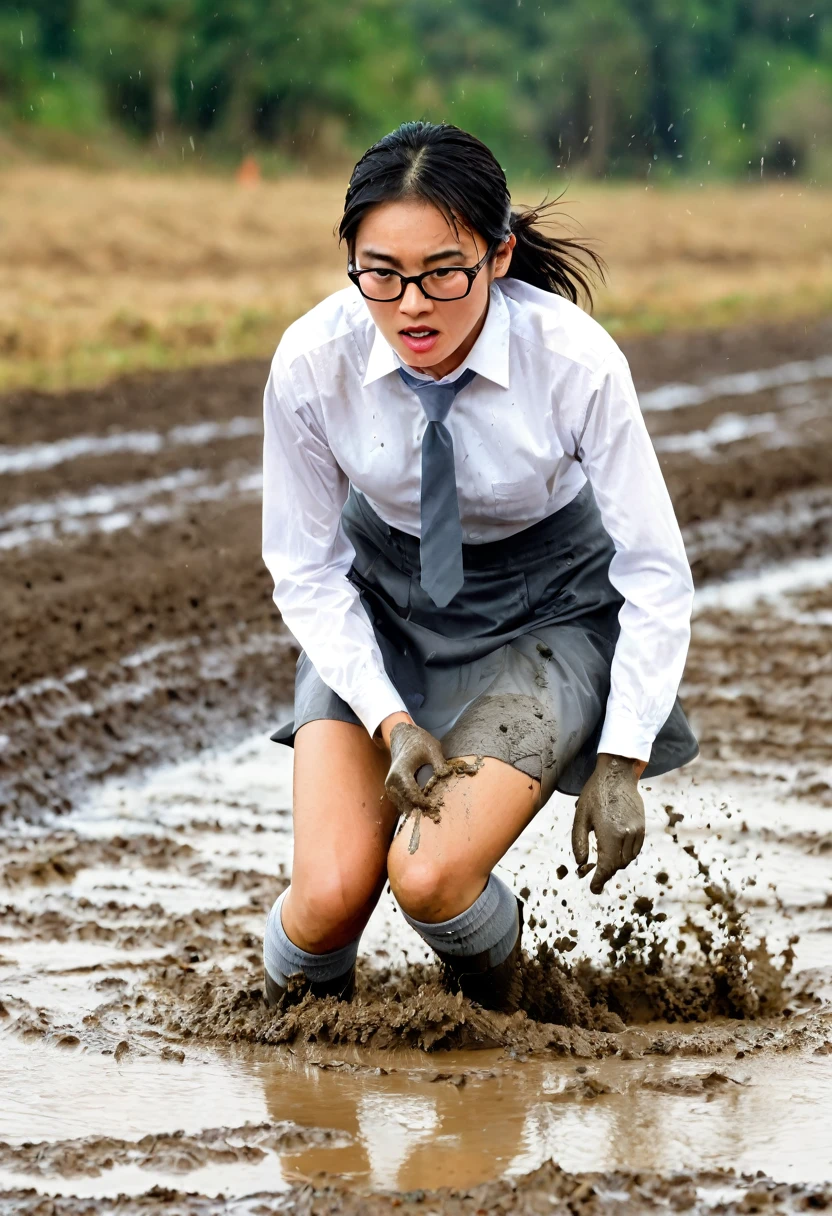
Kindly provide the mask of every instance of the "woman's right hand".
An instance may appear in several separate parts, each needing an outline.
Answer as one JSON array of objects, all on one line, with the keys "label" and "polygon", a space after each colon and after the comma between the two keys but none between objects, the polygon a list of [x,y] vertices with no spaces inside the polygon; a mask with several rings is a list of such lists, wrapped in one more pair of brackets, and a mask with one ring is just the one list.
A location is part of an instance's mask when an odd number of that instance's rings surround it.
[{"label": "woman's right hand", "polygon": [[435,800],[421,788],[416,779],[417,772],[426,765],[432,766],[434,776],[441,775],[447,767],[440,743],[433,735],[409,721],[400,719],[390,730],[389,741],[391,764],[385,783],[385,790],[388,798],[402,814],[407,814],[416,809],[427,811],[435,810]]}]

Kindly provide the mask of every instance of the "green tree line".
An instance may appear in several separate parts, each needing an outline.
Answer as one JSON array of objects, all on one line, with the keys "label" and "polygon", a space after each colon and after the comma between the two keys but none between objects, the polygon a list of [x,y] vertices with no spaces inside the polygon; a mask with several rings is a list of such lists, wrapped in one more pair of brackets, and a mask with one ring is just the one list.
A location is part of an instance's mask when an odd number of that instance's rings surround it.
[{"label": "green tree line", "polygon": [[545,172],[558,165],[596,177],[683,174],[740,177],[832,177],[832,0],[224,0],[0,0],[0,125],[17,132],[47,127],[89,137],[114,132],[157,147],[218,156],[250,152],[324,162],[354,154],[406,118],[445,119],[466,127],[487,141],[511,171]]}]

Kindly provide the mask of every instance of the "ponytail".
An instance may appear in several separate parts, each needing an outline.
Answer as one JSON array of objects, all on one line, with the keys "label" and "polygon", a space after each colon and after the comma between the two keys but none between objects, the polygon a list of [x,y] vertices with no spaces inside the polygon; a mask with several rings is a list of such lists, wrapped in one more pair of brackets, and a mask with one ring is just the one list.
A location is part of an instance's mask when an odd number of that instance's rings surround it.
[{"label": "ponytail", "polygon": [[516,239],[508,275],[543,290],[566,297],[577,305],[581,291],[591,309],[593,303],[592,280],[597,278],[601,283],[605,282],[606,263],[590,246],[570,237],[559,238],[547,235],[539,226],[542,219],[545,224],[549,219],[549,213],[557,204],[559,200],[511,212],[509,226]]},{"label": "ponytail", "polygon": [[513,210],[504,172],[489,148],[474,136],[449,123],[406,122],[375,144],[359,159],[351,176],[338,232],[341,240],[346,240],[352,257],[357,228],[370,207],[385,202],[415,197],[437,206],[454,230],[459,222],[495,245],[515,235],[516,243],[507,275],[577,303],[581,292],[592,307],[592,281],[596,276],[604,283],[605,264],[596,252],[573,238],[549,236],[538,227],[559,200],[518,211]]}]

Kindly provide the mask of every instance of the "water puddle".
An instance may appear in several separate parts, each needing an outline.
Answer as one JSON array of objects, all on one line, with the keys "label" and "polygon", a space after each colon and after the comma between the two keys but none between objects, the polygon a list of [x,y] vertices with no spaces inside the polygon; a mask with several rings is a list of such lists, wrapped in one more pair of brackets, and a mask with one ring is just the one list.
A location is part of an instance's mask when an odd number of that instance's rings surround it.
[{"label": "water puddle", "polygon": [[739,574],[722,582],[712,584],[697,590],[694,603],[694,613],[717,608],[737,612],[745,612],[761,601],[777,603],[790,593],[827,587],[832,581],[832,554],[825,554],[818,557],[802,558],[772,566],[750,574]]},{"label": "water puddle", "polygon": [[[234,646],[210,646],[197,634],[152,645],[126,655],[100,670],[94,679],[85,668],[74,668],[60,677],[47,677],[19,687],[12,694],[0,698],[0,709],[26,705],[29,715],[42,728],[55,727],[73,718],[91,716],[115,705],[136,704],[164,685],[174,683],[177,675],[186,674],[208,680],[233,674],[235,660],[242,656],[260,655],[273,657],[295,644],[289,635],[274,629],[265,633],[248,633]],[[9,738],[0,735],[0,752]]]},{"label": "water puddle", "polygon": [[691,562],[723,555],[735,558],[731,577],[741,576],[744,556],[748,554],[759,563],[761,555],[773,544],[783,553],[799,551],[802,538],[808,534],[817,536],[820,548],[824,534],[832,538],[832,494],[827,487],[813,487],[807,490],[796,491],[776,497],[771,505],[760,511],[749,511],[746,506],[724,508],[720,515],[688,524],[683,530],[686,551]]},{"label": "water puddle", "polygon": [[200,446],[210,443],[258,435],[263,431],[260,417],[239,416],[224,422],[205,422],[189,425],[178,426],[165,433],[154,431],[131,431],[117,432],[106,435],[79,435],[52,442],[38,443],[23,447],[0,446],[0,475],[19,474],[48,469],[82,457],[111,455],[120,453],[155,454],[167,448],[182,446]]},{"label": "water puddle", "polygon": [[768,389],[803,384],[816,380],[832,378],[832,356],[825,355],[812,360],[795,361],[769,368],[714,377],[700,384],[684,383],[670,383],[639,394],[643,411],[669,411],[702,404],[718,398],[737,396],[751,396]]},{"label": "water puddle", "polygon": [[767,451],[804,443],[807,437],[799,429],[817,419],[828,415],[828,404],[804,408],[794,408],[785,416],[781,413],[761,413],[746,415],[727,413],[718,417],[705,429],[658,436],[652,442],[657,453],[693,453],[702,458],[712,458],[718,448],[730,446],[749,439],[758,439],[762,448]]},{"label": "water puddle", "polygon": [[262,474],[259,470],[249,470],[217,482],[210,482],[207,474],[187,469],[169,476],[112,488],[99,486],[85,495],[61,496],[43,501],[23,504],[0,517],[0,549],[12,550],[34,543],[48,543],[100,533],[112,533],[137,525],[160,525],[180,518],[194,505],[255,496],[262,491]]},{"label": "water puddle", "polygon": [[[284,1049],[205,1055],[179,1063],[149,1056],[127,1061],[17,1044],[6,1038],[0,1047],[0,1081],[8,1099],[0,1113],[0,1141],[20,1145],[26,1141],[60,1143],[62,1154],[44,1176],[29,1165],[26,1181],[46,1193],[67,1192],[88,1197],[145,1191],[150,1165],[158,1185],[183,1185],[206,1194],[243,1195],[325,1175],[362,1189],[429,1189],[442,1186],[466,1187],[502,1176],[528,1173],[550,1157],[571,1172],[615,1169],[668,1171],[727,1168],[747,1173],[762,1169],[784,1180],[824,1181],[832,1167],[828,1130],[832,1109],[832,1070],[828,1056],[746,1058],[725,1060],[610,1059],[592,1062],[508,1060],[499,1052],[445,1053],[439,1058],[314,1053],[307,1058]],[[252,1127],[294,1125],[307,1130],[307,1144],[289,1140],[255,1159],[202,1162],[216,1129],[205,1116],[221,1112],[225,1140],[258,1143]],[[142,1158],[141,1140],[180,1131],[195,1142],[167,1161],[113,1164],[112,1140],[125,1141],[135,1158]],[[21,1185],[8,1159],[0,1156],[0,1185]],[[82,1168],[72,1165],[80,1136],[86,1139]]]}]

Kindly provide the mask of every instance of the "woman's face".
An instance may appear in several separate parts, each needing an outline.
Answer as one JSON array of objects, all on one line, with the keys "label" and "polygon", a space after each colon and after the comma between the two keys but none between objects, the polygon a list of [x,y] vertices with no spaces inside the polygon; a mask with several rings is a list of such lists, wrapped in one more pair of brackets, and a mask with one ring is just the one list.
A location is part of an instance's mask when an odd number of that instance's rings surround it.
[{"label": "woman's face", "polygon": [[[427,299],[416,283],[408,284],[401,299],[388,302],[365,300],[376,326],[406,364],[440,378],[458,368],[473,346],[485,320],[491,281],[506,274],[516,238],[512,235],[477,274],[468,296],[458,300]],[[422,200],[410,199],[378,204],[363,217],[356,235],[354,257],[355,269],[392,269],[409,276],[441,267],[476,266],[487,250],[487,241],[478,233],[468,231],[459,223],[456,234],[438,207]]]}]

